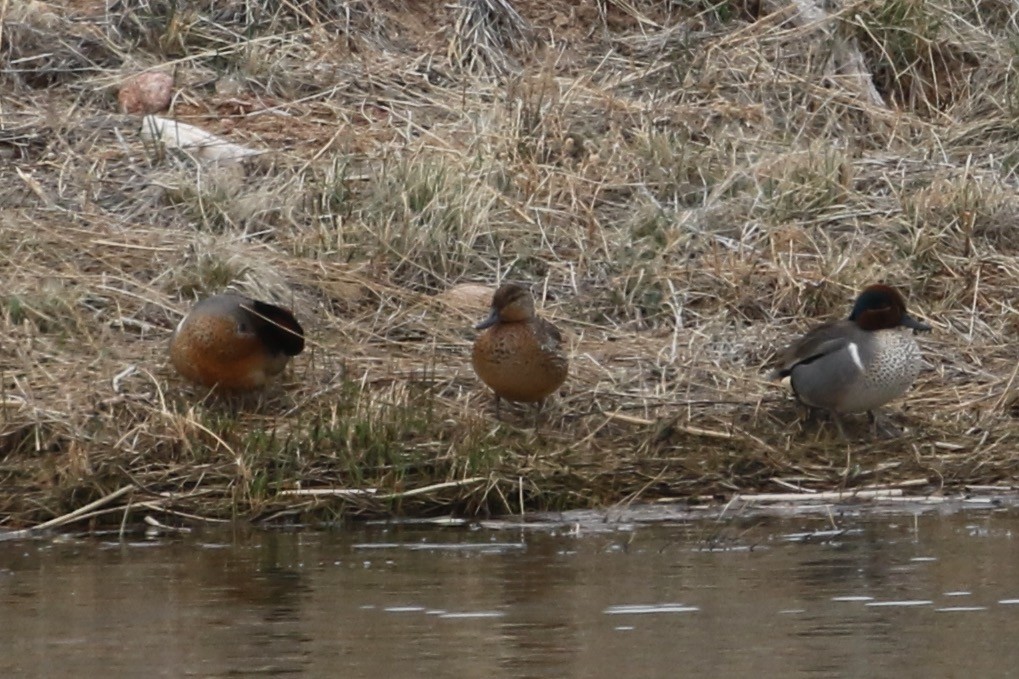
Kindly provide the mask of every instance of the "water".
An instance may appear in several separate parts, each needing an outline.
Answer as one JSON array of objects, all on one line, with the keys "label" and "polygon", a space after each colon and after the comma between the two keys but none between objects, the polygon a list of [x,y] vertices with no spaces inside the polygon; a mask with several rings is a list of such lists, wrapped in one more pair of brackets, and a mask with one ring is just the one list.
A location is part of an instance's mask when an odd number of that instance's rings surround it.
[{"label": "water", "polygon": [[72,537],[0,544],[0,677],[189,677],[268,676],[371,678],[408,677],[880,677],[1008,676],[1019,663],[1013,630],[1019,626],[1019,562],[1014,535],[1019,529],[1019,510],[986,510],[945,513],[759,517],[672,523],[576,521],[541,526],[362,525],[324,532],[209,532],[137,541]]}]

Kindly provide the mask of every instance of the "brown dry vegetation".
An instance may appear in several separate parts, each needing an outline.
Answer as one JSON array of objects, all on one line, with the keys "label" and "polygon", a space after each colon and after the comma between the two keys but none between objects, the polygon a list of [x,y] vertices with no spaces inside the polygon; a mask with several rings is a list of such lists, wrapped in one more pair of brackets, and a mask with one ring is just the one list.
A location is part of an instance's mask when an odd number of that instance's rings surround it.
[{"label": "brown dry vegetation", "polygon": [[[30,526],[103,500],[77,517],[131,522],[143,515],[312,519],[353,512],[498,513],[674,498],[724,497],[737,491],[901,485],[920,493],[1012,482],[1019,459],[1015,404],[1019,102],[1015,4],[1004,0],[858,0],[807,23],[783,2],[662,2],[658,0],[325,0],[178,3],[161,0],[35,2],[0,3],[0,206],[0,485],[0,526]],[[913,312],[936,328],[920,341],[931,365],[909,397],[887,409],[907,436],[871,441],[864,418],[853,419],[848,445],[830,427],[804,421],[785,389],[764,379],[776,348],[816,320],[845,315],[859,287],[880,279],[903,288]],[[165,355],[170,332],[192,300],[230,286],[293,307],[308,329],[310,346],[274,390],[240,402],[209,397],[172,374]],[[492,286],[505,278],[529,283],[543,309],[570,337],[572,375],[536,430],[523,407],[497,420],[467,361],[473,325],[485,312],[472,285]],[[139,118],[117,112],[118,85],[145,68],[171,70],[177,85],[170,116],[266,153],[238,167],[217,167],[141,142]],[[846,53],[863,58],[847,71]]]}]

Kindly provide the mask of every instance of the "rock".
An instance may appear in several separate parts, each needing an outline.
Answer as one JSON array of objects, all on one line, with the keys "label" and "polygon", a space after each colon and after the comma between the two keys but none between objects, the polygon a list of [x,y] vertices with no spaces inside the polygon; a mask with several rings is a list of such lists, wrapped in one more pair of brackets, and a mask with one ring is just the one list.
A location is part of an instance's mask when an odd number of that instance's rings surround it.
[{"label": "rock", "polygon": [[141,74],[129,79],[121,88],[117,98],[123,112],[131,114],[150,114],[168,110],[171,101],[173,90],[173,77],[165,73],[155,72]]}]

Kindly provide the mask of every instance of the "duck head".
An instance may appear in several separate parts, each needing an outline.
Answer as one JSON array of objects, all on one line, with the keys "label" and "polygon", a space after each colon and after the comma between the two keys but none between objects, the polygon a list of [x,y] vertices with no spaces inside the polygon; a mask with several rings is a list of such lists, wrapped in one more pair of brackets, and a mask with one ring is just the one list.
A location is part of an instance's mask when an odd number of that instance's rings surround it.
[{"label": "duck head", "polygon": [[290,356],[296,356],[303,352],[305,345],[305,339],[304,330],[292,312],[282,307],[256,300],[250,300],[250,306],[245,305],[241,307],[250,314],[250,320],[254,325],[263,341],[270,350]]},{"label": "duck head", "polygon": [[904,326],[912,329],[916,332],[930,331],[931,327],[919,321],[908,314],[903,296],[893,287],[881,284],[875,284],[864,289],[857,298],[849,319],[862,329],[868,331],[874,331]]},{"label": "duck head", "polygon": [[517,284],[504,284],[494,293],[489,316],[484,320],[476,325],[475,329],[481,330],[502,322],[514,322],[527,321],[535,316],[533,298],[528,290]]}]

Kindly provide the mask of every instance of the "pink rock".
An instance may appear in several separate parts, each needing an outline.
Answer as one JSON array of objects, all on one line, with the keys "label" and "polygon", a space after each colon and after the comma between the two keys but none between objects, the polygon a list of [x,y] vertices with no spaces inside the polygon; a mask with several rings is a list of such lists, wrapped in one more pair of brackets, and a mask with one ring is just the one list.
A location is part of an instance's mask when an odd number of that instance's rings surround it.
[{"label": "pink rock", "polygon": [[133,114],[147,114],[165,111],[169,106],[173,91],[173,79],[171,75],[158,72],[142,73],[126,81],[119,91],[118,100],[123,112]]}]

